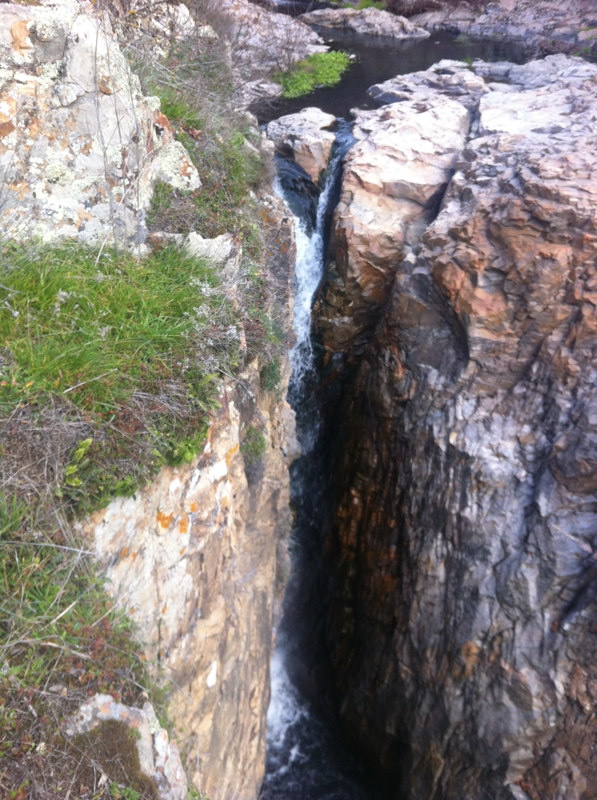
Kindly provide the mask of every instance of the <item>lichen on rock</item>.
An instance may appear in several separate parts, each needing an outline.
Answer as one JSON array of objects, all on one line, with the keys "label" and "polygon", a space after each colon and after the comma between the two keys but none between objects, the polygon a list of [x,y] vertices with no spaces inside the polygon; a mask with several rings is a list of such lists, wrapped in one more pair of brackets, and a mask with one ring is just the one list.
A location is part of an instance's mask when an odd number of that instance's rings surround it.
[{"label": "lichen on rock", "polygon": [[40,5],[0,5],[0,52],[4,66],[0,94],[0,219],[5,237],[35,239],[47,242],[69,237],[84,241],[114,241],[136,245],[145,241],[145,213],[149,205],[153,184],[158,180],[171,182],[176,188],[197,189],[201,180],[184,149],[173,138],[167,121],[160,113],[158,99],[143,97],[138,79],[130,70],[114,36],[107,15],[95,11],[91,5],[65,0],[57,3],[45,0]]}]

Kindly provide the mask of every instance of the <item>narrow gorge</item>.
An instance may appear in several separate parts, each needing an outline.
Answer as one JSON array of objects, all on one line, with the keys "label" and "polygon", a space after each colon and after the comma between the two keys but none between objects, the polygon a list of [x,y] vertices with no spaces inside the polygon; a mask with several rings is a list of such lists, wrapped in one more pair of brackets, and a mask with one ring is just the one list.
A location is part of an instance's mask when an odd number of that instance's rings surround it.
[{"label": "narrow gorge", "polygon": [[[587,0],[466,2],[393,0],[381,8],[278,0],[198,0],[185,5],[42,0],[0,4],[0,325],[0,724],[0,795],[17,800],[596,800],[597,796],[597,366],[597,63],[597,13]],[[285,70],[331,48],[353,52],[352,63],[339,85],[293,100],[280,98]],[[87,307],[94,319],[81,351],[117,342],[128,360],[68,373]],[[45,318],[40,340],[60,339],[62,350],[37,357],[18,325],[32,331],[38,307]],[[146,326],[118,334],[112,302]],[[38,277],[46,298],[15,282],[22,269]],[[165,335],[148,326],[172,309],[177,316]],[[174,276],[160,303],[148,298]]]},{"label": "narrow gorge", "polygon": [[[328,267],[314,307],[315,340],[320,353],[319,404],[323,418],[325,504],[314,500],[321,537],[319,556],[311,555],[304,593],[315,584],[319,593],[311,602],[319,670],[330,678],[343,726],[366,759],[385,775],[389,798],[592,798],[597,788],[595,764],[595,480],[595,136],[597,68],[581,59],[551,56],[528,64],[442,61],[427,71],[400,76],[369,89],[378,110],[354,111],[356,144],[346,153],[340,202],[334,214]],[[280,150],[294,149],[296,161],[317,176],[332,120],[312,109],[269,124]],[[312,797],[351,797],[340,789]]]}]

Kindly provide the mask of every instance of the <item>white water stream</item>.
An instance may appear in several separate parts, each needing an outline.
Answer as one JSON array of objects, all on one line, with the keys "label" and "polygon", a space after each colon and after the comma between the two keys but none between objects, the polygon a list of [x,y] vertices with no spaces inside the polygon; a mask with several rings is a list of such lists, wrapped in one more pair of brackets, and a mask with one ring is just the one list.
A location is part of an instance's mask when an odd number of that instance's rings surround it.
[{"label": "white water stream", "polygon": [[[280,626],[278,645],[271,664],[271,700],[267,717],[268,739],[268,756],[267,773],[260,800],[364,800],[364,795],[350,777],[334,735],[312,709],[288,676],[288,660],[296,657],[297,649],[292,640],[296,634],[286,615]],[[303,462],[312,481],[317,472],[317,448],[320,429],[318,408],[311,398],[309,386],[315,377],[315,354],[312,339],[312,304],[324,271],[326,218],[344,154],[352,138],[347,125],[339,134],[317,205],[315,223],[312,228],[307,222],[295,216],[296,259],[294,295],[294,323],[295,343],[290,354],[292,372],[290,398],[297,414],[298,432]],[[316,520],[319,524],[318,503],[312,485],[304,484],[305,468],[295,471],[293,479],[296,516],[294,535],[296,547],[300,550],[303,531]],[[295,573],[294,580],[301,593],[303,576]],[[278,182],[277,191],[284,198],[284,191]]]}]

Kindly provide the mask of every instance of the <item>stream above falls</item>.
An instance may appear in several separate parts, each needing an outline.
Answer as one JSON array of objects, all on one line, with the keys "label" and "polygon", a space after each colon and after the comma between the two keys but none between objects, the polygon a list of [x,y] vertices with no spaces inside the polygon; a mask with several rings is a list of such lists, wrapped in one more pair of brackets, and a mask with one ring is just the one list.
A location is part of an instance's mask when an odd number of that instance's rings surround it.
[{"label": "stream above falls", "polygon": [[521,63],[529,59],[531,53],[520,43],[497,39],[476,39],[461,35],[445,33],[434,33],[427,39],[394,40],[378,37],[347,34],[318,31],[325,39],[332,49],[345,50],[353,56],[353,62],[337,86],[320,88],[309,94],[295,99],[276,98],[256,103],[250,108],[262,124],[284,115],[294,113],[308,106],[314,106],[337,117],[348,119],[352,108],[373,108],[377,106],[367,94],[367,88],[399,75],[426,69],[443,59],[451,59],[469,62],[475,59]]}]

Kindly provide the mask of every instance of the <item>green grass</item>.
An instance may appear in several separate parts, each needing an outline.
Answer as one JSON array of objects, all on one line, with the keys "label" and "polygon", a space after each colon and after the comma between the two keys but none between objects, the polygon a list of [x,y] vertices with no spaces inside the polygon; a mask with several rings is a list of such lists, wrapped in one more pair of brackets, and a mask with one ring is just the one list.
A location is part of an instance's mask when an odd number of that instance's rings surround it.
[{"label": "green grass", "polygon": [[24,498],[30,518],[37,513],[33,502],[14,476],[28,476],[29,485],[41,481],[33,461],[41,458],[40,441],[32,458],[35,438],[46,437],[53,464],[43,470],[43,478],[56,498],[81,514],[103,507],[116,495],[131,495],[164,464],[181,464],[195,457],[205,438],[209,414],[217,399],[220,371],[233,371],[239,362],[239,332],[233,309],[212,266],[169,246],[142,262],[125,253],[95,251],[72,245],[41,248],[6,245],[0,248],[0,420],[6,449],[0,452],[0,476],[9,488],[0,509],[0,530],[9,525]]},{"label": "green grass", "polygon": [[283,86],[283,98],[295,98],[309,93],[315,89],[320,87],[336,85],[350,64],[350,58],[348,53],[341,51],[333,51],[322,53],[316,53],[297,63],[287,72],[278,74],[274,78]]},{"label": "green grass", "polygon": [[64,245],[38,250],[5,246],[0,251],[0,341],[3,347],[4,363],[0,368],[0,408],[5,412],[19,404],[39,402],[43,395],[51,393],[66,397],[79,408],[105,416],[111,414],[136,391],[154,382],[153,375],[161,382],[185,372],[180,366],[191,344],[209,331],[214,312],[225,304],[214,271],[208,264],[191,258],[175,248],[167,248],[142,262],[129,255],[105,251],[101,254],[78,247]]}]

